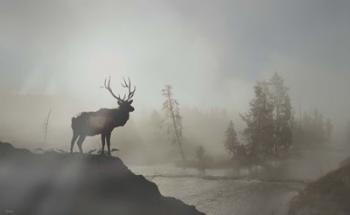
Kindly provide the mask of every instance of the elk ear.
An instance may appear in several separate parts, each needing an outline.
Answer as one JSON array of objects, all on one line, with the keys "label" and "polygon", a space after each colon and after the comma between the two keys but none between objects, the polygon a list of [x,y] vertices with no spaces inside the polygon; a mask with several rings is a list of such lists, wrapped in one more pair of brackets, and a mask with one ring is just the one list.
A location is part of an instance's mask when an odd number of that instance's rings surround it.
[{"label": "elk ear", "polygon": [[133,100],[130,100],[129,102],[130,106],[133,102]]},{"label": "elk ear", "polygon": [[117,104],[118,102],[118,105],[120,105],[122,104],[122,102],[118,100]]}]

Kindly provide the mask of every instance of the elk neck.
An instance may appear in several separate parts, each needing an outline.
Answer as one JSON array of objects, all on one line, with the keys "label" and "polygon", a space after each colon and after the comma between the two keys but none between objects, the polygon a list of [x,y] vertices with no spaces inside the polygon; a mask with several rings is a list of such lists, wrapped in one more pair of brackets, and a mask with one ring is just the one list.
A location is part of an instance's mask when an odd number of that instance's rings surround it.
[{"label": "elk neck", "polygon": [[119,108],[114,109],[113,111],[114,115],[113,113],[113,118],[115,122],[115,126],[124,126],[128,120],[129,118],[129,111],[126,110],[119,107]]}]

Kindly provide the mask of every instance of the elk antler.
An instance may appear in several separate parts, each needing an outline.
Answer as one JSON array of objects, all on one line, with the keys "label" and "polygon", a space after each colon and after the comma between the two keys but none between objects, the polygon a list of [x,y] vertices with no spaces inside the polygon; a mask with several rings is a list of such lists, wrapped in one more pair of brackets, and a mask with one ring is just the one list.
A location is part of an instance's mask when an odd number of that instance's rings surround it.
[{"label": "elk antler", "polygon": [[131,101],[129,100],[133,97],[136,90],[136,86],[134,86],[134,88],[131,92],[131,83],[130,78],[128,78],[128,82],[126,82],[126,81],[123,77],[123,80],[122,87],[127,88],[128,88],[128,95],[126,100],[124,101]]},{"label": "elk antler", "polygon": [[133,91],[131,91],[131,82],[129,78],[127,83],[125,79],[123,79],[122,87],[127,88],[128,88],[128,94],[127,98],[125,94],[124,94],[122,99],[119,94],[117,97],[112,90],[110,86],[111,78],[110,76],[107,80],[107,77],[104,82],[104,88],[108,90],[112,96],[118,100],[119,101],[128,101],[133,97],[136,90],[136,86],[135,86]]},{"label": "elk antler", "polygon": [[104,88],[108,90],[112,96],[118,100],[119,101],[123,100],[120,98],[120,95],[116,96],[112,90],[110,86],[111,79],[110,75],[107,81],[107,77],[104,81]]}]

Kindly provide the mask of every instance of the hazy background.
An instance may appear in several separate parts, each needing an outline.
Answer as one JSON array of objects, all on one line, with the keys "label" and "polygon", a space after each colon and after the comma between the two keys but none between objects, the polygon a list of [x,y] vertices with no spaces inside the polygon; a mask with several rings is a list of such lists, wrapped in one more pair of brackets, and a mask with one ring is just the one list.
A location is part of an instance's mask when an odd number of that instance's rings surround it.
[{"label": "hazy background", "polygon": [[[116,103],[106,91],[100,88],[106,76],[112,75],[112,84],[119,93],[121,76],[129,76],[137,87],[134,104],[136,109],[125,129],[117,129],[115,142],[141,142],[147,139],[148,129],[146,115],[154,109],[160,110],[162,101],[160,90],[166,84],[171,84],[184,112],[184,132],[200,143],[198,125],[202,125],[208,130],[213,126],[213,132],[202,138],[208,143],[219,144],[229,119],[236,119],[239,128],[238,114],[246,111],[253,96],[253,87],[256,81],[270,77],[272,73],[278,72],[284,77],[296,112],[317,108],[341,127],[349,119],[350,65],[350,2],[346,0],[297,0],[291,1],[269,0],[234,0],[220,1],[194,0],[175,1],[159,0],[137,1],[94,1],[0,0],[0,138],[22,146],[39,146],[42,139],[42,124],[50,108],[52,112],[49,133],[49,144],[56,147],[67,147],[70,140],[70,118],[81,111],[95,110],[102,107],[115,107]],[[216,126],[199,124],[199,119],[212,115],[214,110]],[[99,142],[99,138],[94,138],[89,142]],[[198,116],[192,114],[199,109]],[[149,145],[150,151],[155,146]]]}]

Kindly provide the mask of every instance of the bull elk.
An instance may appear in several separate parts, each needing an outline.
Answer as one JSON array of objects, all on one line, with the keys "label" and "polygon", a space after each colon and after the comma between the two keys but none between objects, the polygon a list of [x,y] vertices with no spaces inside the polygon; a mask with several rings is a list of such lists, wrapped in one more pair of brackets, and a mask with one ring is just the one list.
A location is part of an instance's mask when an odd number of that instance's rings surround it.
[{"label": "bull elk", "polygon": [[136,86],[132,91],[131,88],[131,82],[128,78],[128,82],[124,79],[121,87],[128,89],[128,95],[124,94],[123,98],[115,95],[110,86],[111,80],[110,78],[104,80],[104,87],[117,101],[119,107],[114,109],[109,109],[103,108],[95,112],[84,112],[80,113],[77,117],[73,117],[71,126],[73,131],[73,136],[71,142],[71,146],[70,151],[72,154],[74,146],[75,142],[76,142],[79,148],[80,153],[83,153],[82,144],[86,137],[86,136],[90,136],[101,135],[101,140],[102,148],[101,153],[104,154],[104,150],[105,144],[107,141],[108,154],[111,155],[110,144],[111,134],[114,128],[119,127],[125,125],[129,118],[129,113],[134,111],[134,107],[131,105],[133,102],[132,98],[136,90]]}]

